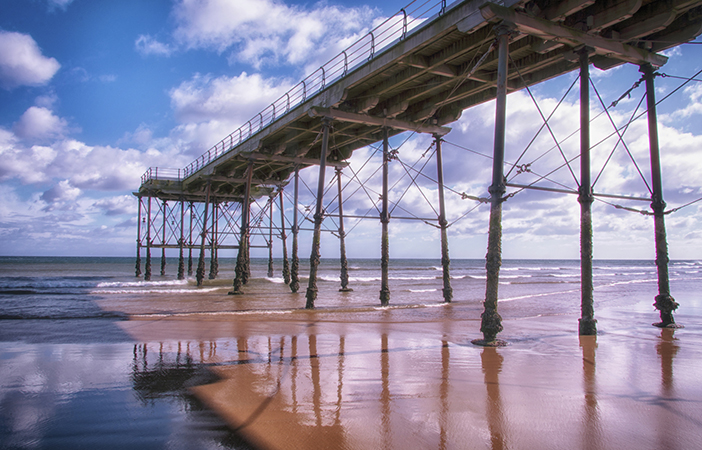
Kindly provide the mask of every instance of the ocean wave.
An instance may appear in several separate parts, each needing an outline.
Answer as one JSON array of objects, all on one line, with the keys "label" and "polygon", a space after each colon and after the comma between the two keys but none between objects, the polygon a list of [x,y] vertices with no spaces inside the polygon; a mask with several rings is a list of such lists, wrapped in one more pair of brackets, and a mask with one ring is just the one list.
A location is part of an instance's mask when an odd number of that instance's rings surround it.
[{"label": "ocean wave", "polygon": [[498,302],[507,302],[524,299],[531,298],[547,296],[554,295],[571,293],[580,291],[580,289],[573,289],[569,290],[553,292],[536,294],[531,294],[513,297],[498,299]]},{"label": "ocean wave", "polygon": [[410,289],[407,291],[414,293],[418,293],[435,292],[439,290],[435,288],[433,289]]},{"label": "ocean wave", "polygon": [[115,287],[140,287],[163,286],[177,286],[188,285],[188,280],[164,280],[162,281],[138,281],[116,282],[106,282],[98,283],[96,287],[98,288]]},{"label": "ocean wave", "polygon": [[127,320],[129,316],[125,313],[114,311],[87,311],[82,313],[60,312],[53,314],[45,314],[28,312],[24,312],[15,314],[7,313],[0,313],[0,320],[71,320],[94,319],[108,319]]},{"label": "ocean wave", "polygon": [[222,289],[222,287],[200,288],[193,287],[188,289],[124,289],[102,290],[94,290],[89,293],[94,294],[99,294],[103,295],[116,294],[180,294],[197,293],[214,292]]}]

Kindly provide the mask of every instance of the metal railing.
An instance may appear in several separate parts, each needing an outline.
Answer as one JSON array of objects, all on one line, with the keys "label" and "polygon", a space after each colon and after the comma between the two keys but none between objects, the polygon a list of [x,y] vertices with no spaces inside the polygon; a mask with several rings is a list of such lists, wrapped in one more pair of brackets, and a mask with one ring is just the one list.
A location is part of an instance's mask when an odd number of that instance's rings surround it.
[{"label": "metal railing", "polygon": [[304,79],[259,113],[220,141],[183,169],[167,169],[149,168],[142,177],[142,185],[150,180],[165,179],[174,179],[181,180],[190,176],[216,159],[234,149],[277,120],[325,89],[330,84],[347,75],[349,71],[374,58],[378,52],[393,43],[405,39],[409,31],[415,28],[428,18],[435,14],[444,14],[446,10],[446,0],[427,0],[423,2],[415,0],[379,25]]}]

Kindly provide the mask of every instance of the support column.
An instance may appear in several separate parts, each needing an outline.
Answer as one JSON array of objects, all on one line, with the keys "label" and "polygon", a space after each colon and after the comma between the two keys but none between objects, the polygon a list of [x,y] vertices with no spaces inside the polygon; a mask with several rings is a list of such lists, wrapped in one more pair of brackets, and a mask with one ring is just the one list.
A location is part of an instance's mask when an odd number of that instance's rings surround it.
[{"label": "support column", "polygon": [[142,204],[142,200],[141,196],[138,196],[138,206],[137,229],[137,247],[135,269],[135,276],[140,277],[142,273],[141,270],[141,257],[140,253],[141,245],[141,238]]},{"label": "support column", "polygon": [[219,205],[216,201],[212,203],[212,226],[211,249],[211,254],[210,269],[208,277],[210,279],[216,279],[218,272],[218,215]]},{"label": "support column", "polygon": [[313,309],[315,300],[317,296],[317,271],[320,260],[321,225],[323,220],[323,198],[325,177],[326,161],[328,146],[330,119],[322,118],[322,140],[320,156],[320,163],[316,204],[316,208],[314,218],[314,228],[312,245],[312,249],[310,257],[310,266],[309,281],[306,296],[306,309]]},{"label": "support column", "polygon": [[193,221],[194,203],[191,201],[189,206],[190,214],[189,237],[188,243],[189,241],[188,250],[188,276],[192,276],[193,272],[192,246],[193,244],[192,234],[193,230]]},{"label": "support column", "polygon": [[447,303],[451,302],[453,294],[450,279],[450,273],[449,269],[450,263],[447,232],[448,223],[446,219],[444,192],[444,187],[441,137],[435,134],[437,169],[438,192],[439,198],[439,223],[441,231],[441,259],[443,275],[443,289],[442,289],[444,301]]},{"label": "support column", "polygon": [[241,232],[235,273],[235,277],[233,283],[233,289],[227,294],[232,295],[240,295],[245,293],[240,289],[246,282],[247,278],[246,271],[248,252],[249,219],[250,211],[250,192],[253,169],[253,161],[249,161],[247,171],[244,198],[242,201],[242,215]]},{"label": "support column", "polygon": [[501,323],[502,319],[497,310],[498,302],[499,273],[501,265],[502,210],[503,196],[506,191],[503,172],[504,158],[506,109],[506,85],[508,68],[509,34],[512,29],[508,24],[502,23],[495,28],[498,38],[498,59],[496,105],[492,183],[488,190],[491,196],[491,201],[486,268],[487,275],[486,286],[486,298],[484,302],[484,311],[481,315],[481,329],[484,339],[471,341],[476,345],[489,346],[496,346],[505,345],[504,341],[496,339],[498,333],[503,330]]},{"label": "support column", "polygon": [[680,306],[670,294],[670,287],[668,269],[668,251],[665,224],[665,210],[666,204],[663,199],[662,178],[661,173],[659,145],[657,127],[657,118],[654,85],[654,71],[650,63],[640,66],[640,71],[644,74],[646,87],[648,121],[652,188],[652,199],[651,206],[654,216],[654,223],[657,273],[658,277],[658,294],[655,298],[654,306],[660,311],[661,322],[652,325],[659,327],[676,328],[682,327],[674,322],[673,312]]},{"label": "support column", "polygon": [[298,204],[299,182],[299,167],[295,166],[294,183],[294,198],[293,221],[292,231],[293,235],[292,250],[291,279],[289,286],[293,293],[297,293],[299,289],[299,279],[298,275],[299,271],[298,244],[298,235],[299,231],[298,218]]},{"label": "support column", "polygon": [[340,292],[350,292],[354,290],[348,287],[349,278],[348,273],[348,264],[346,254],[343,209],[342,186],[341,176],[342,168],[340,167],[336,167],[336,171],[338,194],[339,225],[338,231],[340,242],[340,263],[341,267],[340,272],[340,277],[341,285]]},{"label": "support column", "polygon": [[291,281],[290,278],[290,271],[287,253],[286,237],[285,228],[285,223],[284,202],[283,198],[284,194],[282,186],[279,191],[280,201],[281,223],[281,239],[282,243],[283,263],[282,273],[285,285],[289,285]]},{"label": "support column", "polygon": [[382,183],[382,209],[380,217],[382,226],[381,239],[381,285],[380,296],[381,306],[388,306],[390,297],[389,282],[389,246],[388,227],[389,219],[388,196],[388,174],[389,152],[388,131],[387,127],[383,127],[383,160]]},{"label": "support column", "polygon": [[578,201],[581,206],[581,223],[580,236],[581,258],[581,317],[579,321],[579,335],[597,335],[596,320],[594,316],[593,281],[593,270],[592,266],[593,252],[591,207],[593,200],[590,169],[590,147],[589,84],[589,63],[588,48],[584,47],[579,50],[580,78],[580,136],[581,152],[580,161],[581,177]]},{"label": "support column", "polygon": [[206,196],[201,237],[200,251],[196,273],[197,287],[202,286],[204,277],[205,269],[205,248],[207,232],[207,224],[208,208],[210,200],[210,195],[211,185],[209,181],[206,188]]},{"label": "support column", "polygon": [[271,278],[274,276],[273,265],[273,229],[273,211],[274,195],[272,192],[269,196],[269,233],[268,248],[269,252],[268,267],[268,277]]},{"label": "support column", "polygon": [[151,280],[151,224],[151,196],[149,196],[147,212],[147,234],[146,257],[146,261],[144,277],[145,282]]},{"label": "support column", "polygon": [[184,266],[184,202],[181,198],[180,203],[181,210],[180,219],[180,228],[179,249],[179,258],[177,278],[179,280],[183,280],[185,267]]},{"label": "support column", "polygon": [[166,251],[165,247],[166,243],[166,237],[167,215],[167,203],[165,200],[162,202],[163,210],[163,219],[162,238],[161,264],[160,275],[163,276],[165,275],[166,259]]}]

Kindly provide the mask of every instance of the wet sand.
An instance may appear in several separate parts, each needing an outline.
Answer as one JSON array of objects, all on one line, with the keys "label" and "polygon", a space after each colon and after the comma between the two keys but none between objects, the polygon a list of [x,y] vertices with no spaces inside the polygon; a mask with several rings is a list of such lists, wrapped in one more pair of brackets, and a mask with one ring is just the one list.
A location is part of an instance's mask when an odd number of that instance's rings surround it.
[{"label": "wet sand", "polygon": [[190,387],[191,392],[255,447],[268,449],[473,448],[564,449],[698,449],[702,432],[702,331],[702,306],[694,291],[679,299],[683,312],[675,316],[686,328],[677,330],[661,329],[650,326],[658,318],[648,298],[596,311],[599,333],[596,337],[578,337],[578,315],[570,313],[506,318],[500,337],[510,344],[502,348],[478,348],[469,342],[479,337],[479,309],[472,303],[384,309],[365,307],[341,309],[252,311],[247,299],[219,299],[223,313],[213,303],[193,309],[180,304],[175,314],[162,298],[163,315],[134,310],[128,303],[110,305],[133,316],[118,325],[146,349],[177,359],[184,350],[216,376],[210,383]]}]

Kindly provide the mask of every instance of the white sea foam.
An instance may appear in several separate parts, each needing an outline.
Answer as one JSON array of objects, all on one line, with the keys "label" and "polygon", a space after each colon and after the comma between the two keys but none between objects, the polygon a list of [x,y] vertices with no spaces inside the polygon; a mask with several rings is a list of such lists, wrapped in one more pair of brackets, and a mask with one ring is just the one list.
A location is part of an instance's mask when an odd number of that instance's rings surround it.
[{"label": "white sea foam", "polygon": [[179,286],[188,284],[188,280],[165,280],[163,281],[140,281],[118,282],[104,282],[98,283],[96,287],[100,288],[115,287],[141,287],[164,286]]},{"label": "white sea foam", "polygon": [[171,289],[123,289],[101,290],[92,290],[90,294],[99,294],[103,295],[118,294],[180,294],[212,292],[222,289],[221,287],[211,287],[213,288]]},{"label": "white sea foam", "polygon": [[506,302],[530,298],[540,297],[554,295],[570,293],[575,292],[579,292],[581,289],[574,289],[570,290],[560,291],[546,293],[534,294],[512,297],[508,298],[498,299],[498,302]]},{"label": "white sea foam", "polygon": [[417,293],[434,292],[439,290],[437,289],[409,289],[409,292]]}]

